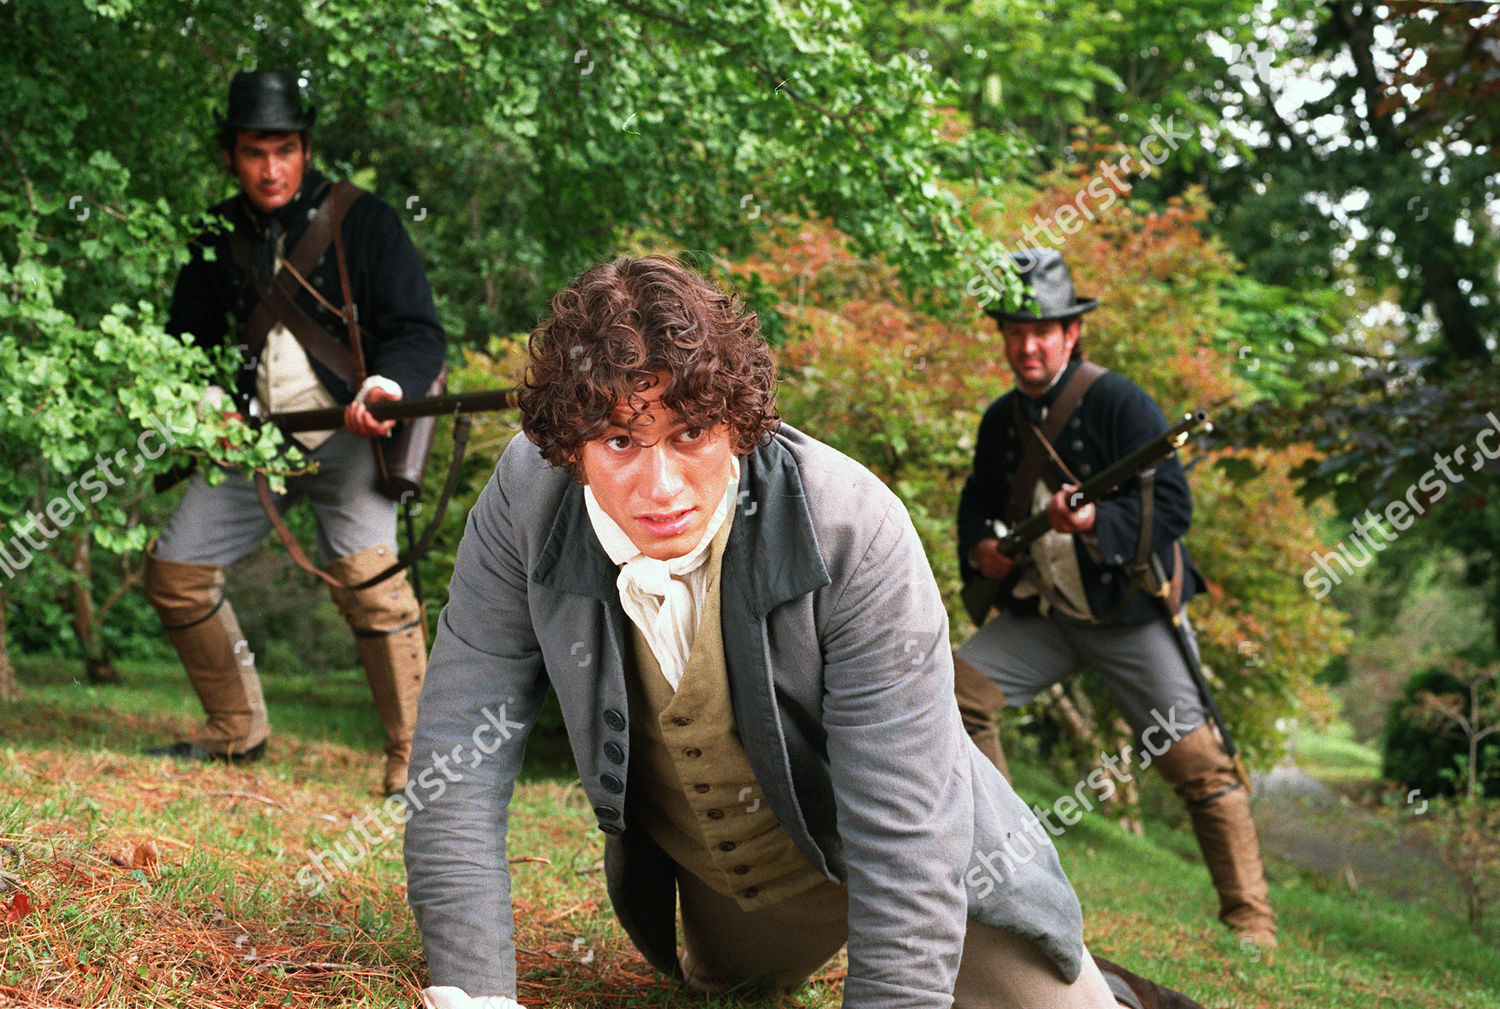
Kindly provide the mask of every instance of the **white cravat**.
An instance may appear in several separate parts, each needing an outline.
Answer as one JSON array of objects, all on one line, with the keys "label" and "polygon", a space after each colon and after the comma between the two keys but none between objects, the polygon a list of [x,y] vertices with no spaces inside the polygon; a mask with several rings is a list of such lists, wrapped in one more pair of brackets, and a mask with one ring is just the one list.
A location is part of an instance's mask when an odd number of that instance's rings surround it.
[{"label": "white cravat", "polygon": [[739,472],[738,458],[731,456],[731,475],[724,494],[709,521],[700,542],[685,555],[665,561],[650,558],[640,551],[616,522],[605,513],[589,487],[584,488],[586,506],[592,526],[610,559],[621,567],[617,583],[623,609],[644,636],[674,692],[682,678],[696,632],[706,590],[706,565],[713,540],[736,503]]}]

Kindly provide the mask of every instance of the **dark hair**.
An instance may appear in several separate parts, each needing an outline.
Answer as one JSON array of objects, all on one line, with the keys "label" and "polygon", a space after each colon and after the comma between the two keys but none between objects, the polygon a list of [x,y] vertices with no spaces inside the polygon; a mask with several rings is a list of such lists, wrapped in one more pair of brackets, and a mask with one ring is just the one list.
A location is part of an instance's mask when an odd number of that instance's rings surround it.
[{"label": "dark hair", "polygon": [[238,135],[243,132],[252,134],[257,137],[287,133],[296,133],[300,139],[302,148],[304,152],[309,149],[311,141],[311,130],[267,130],[245,129],[229,125],[225,125],[217,130],[217,138],[220,148],[232,157],[236,147]]},{"label": "dark hair", "polygon": [[1073,315],[1061,320],[1064,331],[1074,323],[1078,324],[1079,330],[1079,335],[1070,353],[1070,361],[1083,360],[1085,356],[1082,338],[1082,313]]},{"label": "dark hair", "polygon": [[754,313],[745,310],[742,303],[669,256],[653,255],[637,258],[623,257],[587,270],[551,300],[551,314],[532,333],[519,403],[523,429],[548,461],[578,479],[578,455],[583,445],[602,436],[621,402],[641,414],[647,405],[639,394],[656,384],[659,372],[667,375],[661,403],[686,423],[704,428],[728,424],[735,454],[746,454],[777,429],[774,367]]}]

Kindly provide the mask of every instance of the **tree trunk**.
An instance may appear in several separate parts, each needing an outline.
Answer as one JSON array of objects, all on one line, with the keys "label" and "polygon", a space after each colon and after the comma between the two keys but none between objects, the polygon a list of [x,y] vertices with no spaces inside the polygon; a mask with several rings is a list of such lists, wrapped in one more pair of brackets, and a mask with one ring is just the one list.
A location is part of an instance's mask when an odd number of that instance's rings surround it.
[{"label": "tree trunk", "polygon": [[[1100,800],[1105,804],[1115,808],[1119,825],[1125,830],[1138,836],[1144,836],[1144,826],[1140,803],[1139,788],[1134,774],[1126,774],[1123,779],[1117,780],[1115,790],[1107,800]],[[1123,718],[1117,715],[1111,722],[1110,743],[1114,752],[1121,755],[1123,763],[1133,763],[1133,732]]]},{"label": "tree trunk", "polygon": [[1080,752],[1086,752],[1097,744],[1096,729],[1092,721],[1076,703],[1061,683],[1055,683],[1049,688],[1048,692],[1053,702],[1053,712]]},{"label": "tree trunk", "polygon": [[[1127,748],[1132,736],[1127,725],[1117,716],[1111,724],[1110,737],[1107,741],[1099,731],[1095,709],[1076,679],[1065,689],[1062,684],[1053,684],[1048,692],[1053,702],[1053,712],[1080,754],[1118,753],[1122,767],[1129,764]],[[1138,789],[1132,775],[1122,779],[1111,775],[1116,787],[1108,798],[1100,797],[1098,802],[1124,830],[1139,835],[1144,833],[1140,812]],[[1109,771],[1099,757],[1086,758],[1084,780],[1096,769]]]},{"label": "tree trunk", "polygon": [[10,659],[7,642],[5,618],[6,602],[3,593],[0,593],[0,701],[15,701],[20,699],[20,691],[15,681],[13,667]]},{"label": "tree trunk", "polygon": [[108,656],[96,627],[95,603],[92,594],[92,570],[91,535],[86,529],[74,536],[73,564],[73,622],[76,636],[84,653],[83,657],[87,681],[94,684],[118,684],[123,681],[120,673]]}]

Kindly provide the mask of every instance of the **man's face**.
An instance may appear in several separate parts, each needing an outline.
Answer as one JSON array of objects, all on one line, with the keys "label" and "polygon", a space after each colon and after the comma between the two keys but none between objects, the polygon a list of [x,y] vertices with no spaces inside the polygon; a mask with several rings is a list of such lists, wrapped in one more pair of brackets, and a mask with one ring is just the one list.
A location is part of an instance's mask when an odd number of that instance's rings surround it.
[{"label": "man's face", "polygon": [[237,134],[233,153],[225,152],[226,165],[234,172],[246,196],[259,213],[270,213],[286,205],[298,193],[309,156],[299,133],[269,133],[250,131],[241,131]]},{"label": "man's face", "polygon": [[631,408],[617,405],[610,427],[597,439],[585,443],[578,454],[583,476],[604,512],[620,526],[639,550],[653,559],[666,560],[686,555],[701,541],[710,518],[723,497],[731,474],[732,442],[727,424],[708,429],[689,427],[659,402],[666,383],[660,380],[642,394],[648,409],[630,424]]},{"label": "man's face", "polygon": [[1018,386],[1025,394],[1036,397],[1044,393],[1067,364],[1079,334],[1078,319],[1072,319],[1065,328],[1061,321],[1005,321],[1002,325],[1007,358],[1016,376]]}]

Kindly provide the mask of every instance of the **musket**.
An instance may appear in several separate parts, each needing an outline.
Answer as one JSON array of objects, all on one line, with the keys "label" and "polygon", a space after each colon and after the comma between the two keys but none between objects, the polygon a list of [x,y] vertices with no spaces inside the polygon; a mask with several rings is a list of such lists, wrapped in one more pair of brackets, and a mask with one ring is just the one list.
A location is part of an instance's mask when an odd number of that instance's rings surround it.
[{"label": "musket", "polygon": [[[519,387],[471,391],[410,399],[367,402],[366,407],[376,420],[404,420],[426,416],[441,416],[504,410],[518,406]],[[285,433],[332,430],[344,427],[344,406],[275,413],[255,419],[251,423],[273,423]],[[197,464],[190,459],[154,477],[154,491],[163,493],[191,475]]]},{"label": "musket", "polygon": [[[1083,482],[1068,496],[1067,503],[1070,510],[1074,511],[1105,498],[1127,482],[1181,448],[1200,427],[1209,432],[1213,429],[1204,410],[1199,409],[1185,415],[1184,419],[1154,439],[1137,448],[1092,478]],[[992,524],[1000,538],[999,551],[1008,557],[1016,558],[1033,542],[1051,529],[1048,512],[1044,509],[1032,514],[1008,531],[997,521]]]},{"label": "musket", "polygon": [[[350,588],[357,590],[376,584],[410,566],[416,572],[415,563],[430,546],[457,486],[472,421],[468,414],[503,410],[518,405],[519,387],[393,400],[366,401],[365,407],[377,421],[410,419],[454,415],[454,448],[447,475],[433,515],[419,538],[411,525],[411,510],[406,512],[409,545],[388,568]],[[344,406],[268,414],[264,419],[286,433],[335,429],[344,426]],[[257,473],[256,490],[266,513],[288,553],[299,567],[335,586],[340,585],[331,575],[319,569],[308,559],[275,509],[265,476]],[[420,583],[414,586],[420,602]]]},{"label": "musket", "polygon": [[[1068,506],[1075,511],[1108,496],[1186,444],[1193,432],[1201,427],[1206,430],[1215,429],[1205,411],[1197,409],[1176,424],[1109,466],[1096,477],[1084,481],[1068,498]],[[1052,522],[1044,509],[1028,515],[1009,530],[999,518],[990,520],[990,528],[1001,543],[1001,553],[1010,558],[1020,558],[1025,550],[1052,528]],[[970,579],[958,596],[975,627],[982,626],[998,602],[1007,583],[981,576]]]},{"label": "musket", "polygon": [[[1073,511],[1102,499],[1181,447],[1198,428],[1213,429],[1206,412],[1200,409],[1185,415],[1183,420],[1158,436],[1134,450],[1079,486],[1069,495],[1068,504]],[[1010,558],[1020,558],[1029,545],[1051,529],[1048,512],[1044,509],[1031,514],[1010,530],[999,520],[992,520],[989,525],[1000,542],[999,550]],[[961,600],[975,626],[981,626],[999,600],[1008,582],[977,576],[968,581],[961,591]]]},{"label": "musket", "polygon": [[[518,405],[519,387],[453,393],[412,399],[368,401],[364,404],[376,421],[393,420],[407,420],[419,417],[508,410]],[[344,406],[269,414],[265,419],[287,433],[336,429],[344,425]]]}]

